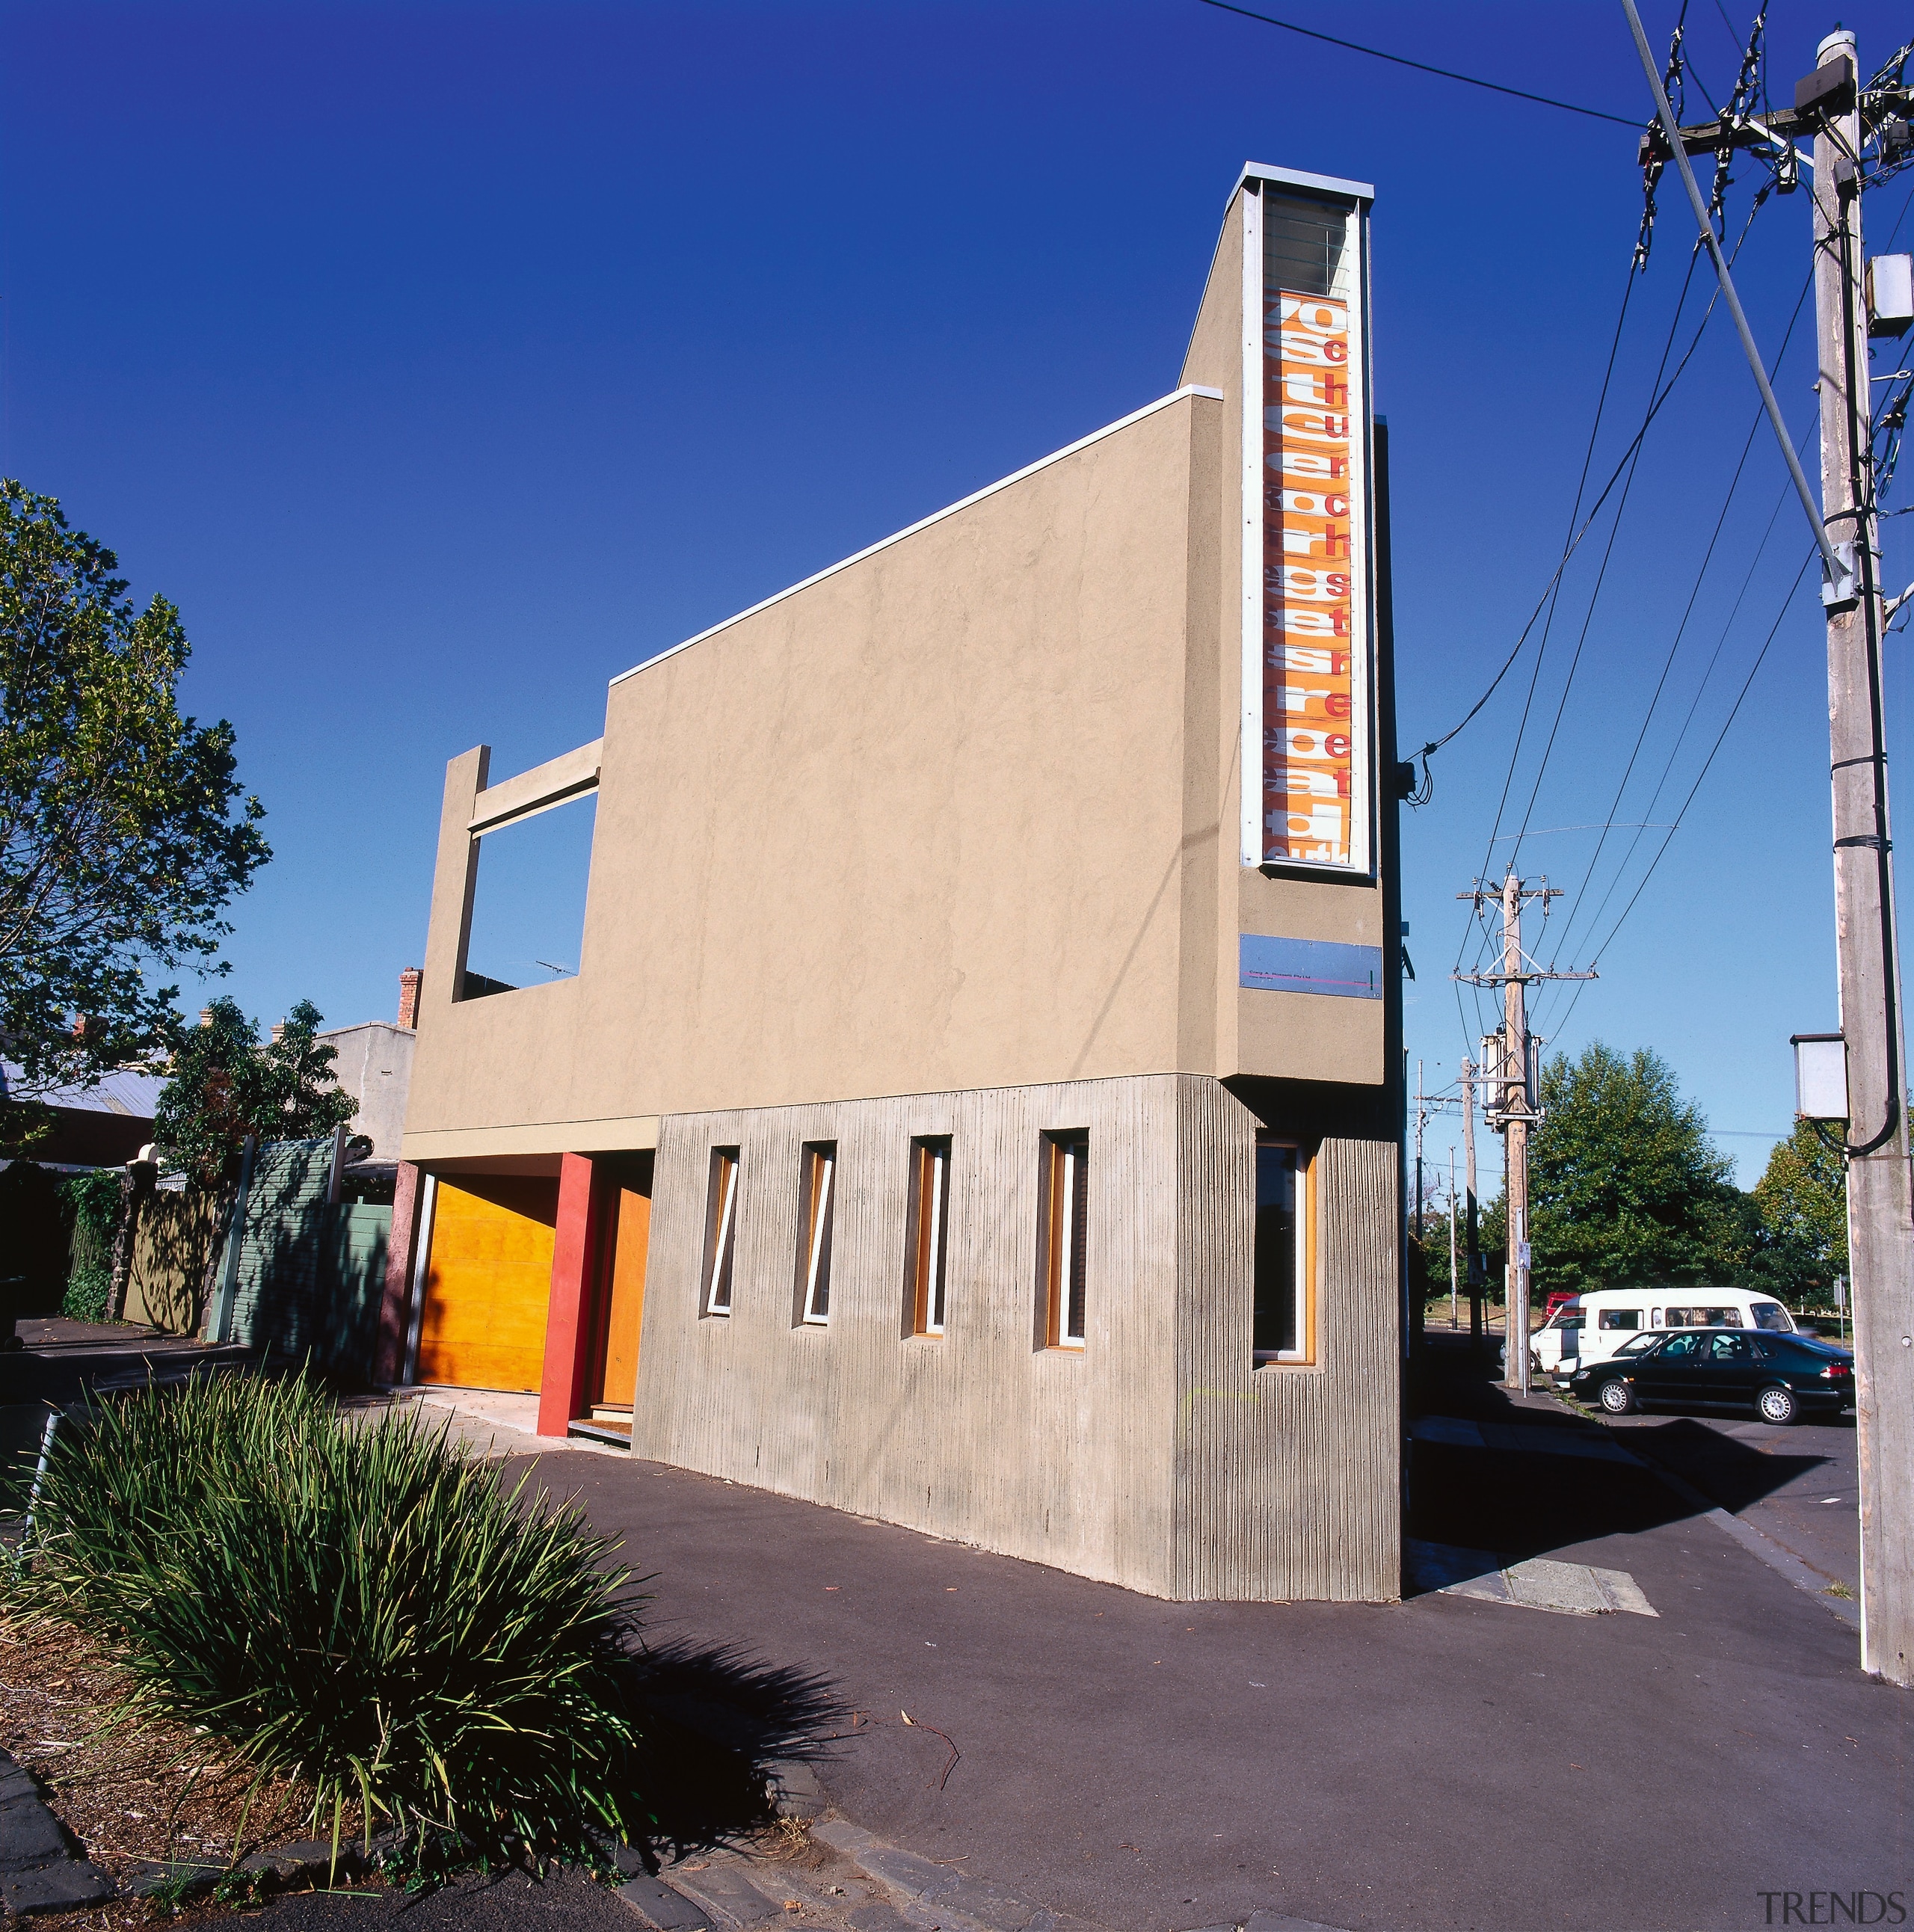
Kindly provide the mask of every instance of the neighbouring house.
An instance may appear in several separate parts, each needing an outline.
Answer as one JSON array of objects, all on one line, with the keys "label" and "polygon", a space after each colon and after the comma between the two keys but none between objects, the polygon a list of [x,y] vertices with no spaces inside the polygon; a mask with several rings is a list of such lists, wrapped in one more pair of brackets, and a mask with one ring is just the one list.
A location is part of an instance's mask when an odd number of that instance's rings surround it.
[{"label": "neighbouring house", "polygon": [[315,1037],[338,1049],[333,1071],[339,1086],[358,1100],[358,1110],[352,1123],[352,1132],[371,1140],[373,1162],[397,1162],[400,1152],[416,1044],[421,968],[408,968],[400,974],[400,994],[397,1022],[373,1021],[320,1030]]},{"label": "neighbouring house", "polygon": [[[154,1112],[166,1078],[166,1071],[132,1067],[117,1069],[92,1085],[62,1088],[34,1095],[54,1110],[52,1132],[28,1148],[26,1156],[42,1166],[65,1169],[121,1166],[137,1157],[142,1148],[152,1142]],[[16,1090],[20,1076],[18,1066],[0,1061],[0,1094]]]},{"label": "neighbouring house", "polygon": [[[382,1378],[538,1391],[542,1430],[596,1429],[650,1457],[1174,1598],[1388,1600],[1400,1594],[1402,1294],[1400,959],[1384,431],[1370,404],[1367,186],[1256,164],[1234,185],[1178,386],[1126,416],[614,680],[599,737],[528,772],[495,779],[483,746],[449,764],[380,1341]],[[524,819],[589,797],[596,803],[578,970],[515,988],[467,969],[481,848]]]}]

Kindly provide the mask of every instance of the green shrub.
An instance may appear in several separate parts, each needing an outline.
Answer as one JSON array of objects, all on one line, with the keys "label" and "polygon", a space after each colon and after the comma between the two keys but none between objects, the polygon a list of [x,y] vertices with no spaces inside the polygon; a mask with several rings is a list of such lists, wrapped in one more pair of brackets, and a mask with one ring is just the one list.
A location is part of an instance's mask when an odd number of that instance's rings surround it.
[{"label": "green shrub", "polygon": [[123,1202],[124,1174],[115,1170],[104,1169],[71,1176],[60,1184],[60,1195],[72,1219],[69,1270],[60,1311],[68,1317],[93,1323],[105,1321],[110,1292],[114,1246]]},{"label": "green shrub", "polygon": [[137,1685],[129,1714],[148,1708],[228,1740],[259,1773],[303,1775],[316,1786],[314,1822],[337,1838],[346,1807],[362,1810],[366,1836],[385,1826],[404,1834],[412,1869],[447,1862],[591,1858],[594,1832],[641,1843],[648,1830],[626,1646],[627,1573],[604,1567],[612,1546],[589,1534],[576,1510],[554,1508],[400,1411],[362,1428],[343,1427],[318,1384],[304,1374],[276,1383],[240,1376],[196,1378],[183,1390],[135,1392],[61,1430],[40,1493],[31,1558],[7,1588],[16,1610],[62,1620],[106,1642]]}]

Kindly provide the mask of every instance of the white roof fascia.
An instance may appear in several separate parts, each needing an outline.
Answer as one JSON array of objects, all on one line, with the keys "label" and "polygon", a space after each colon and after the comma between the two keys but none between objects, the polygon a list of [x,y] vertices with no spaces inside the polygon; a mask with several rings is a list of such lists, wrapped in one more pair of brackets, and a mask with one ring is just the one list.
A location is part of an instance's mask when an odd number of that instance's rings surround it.
[{"label": "white roof fascia", "polygon": [[664,650],[610,680],[612,686],[850,567],[966,508],[1190,396],[1222,400],[1222,391],[1192,384],[1186,386],[987,486],[674,646]]},{"label": "white roof fascia", "polygon": [[1376,196],[1372,184],[1267,164],[1246,162],[1231,192],[1231,200],[1246,181],[1253,179],[1371,202]]}]

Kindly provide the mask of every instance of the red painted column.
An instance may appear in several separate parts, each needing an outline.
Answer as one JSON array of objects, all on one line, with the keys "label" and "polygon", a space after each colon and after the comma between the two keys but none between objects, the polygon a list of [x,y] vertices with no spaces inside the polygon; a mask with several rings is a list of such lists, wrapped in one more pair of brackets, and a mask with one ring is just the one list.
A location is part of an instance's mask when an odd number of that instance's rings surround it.
[{"label": "red painted column", "polygon": [[596,1162],[589,1156],[566,1153],[562,1158],[552,1275],[538,1424],[540,1436],[563,1437],[571,1420],[584,1413],[585,1383],[590,1349],[591,1300],[603,1218]]},{"label": "red painted column", "polygon": [[417,1240],[420,1232],[420,1211],[423,1176],[416,1164],[402,1162],[398,1166],[384,1286],[370,1372],[374,1384],[388,1387],[398,1384],[404,1372],[406,1346],[410,1326],[412,1283]]}]

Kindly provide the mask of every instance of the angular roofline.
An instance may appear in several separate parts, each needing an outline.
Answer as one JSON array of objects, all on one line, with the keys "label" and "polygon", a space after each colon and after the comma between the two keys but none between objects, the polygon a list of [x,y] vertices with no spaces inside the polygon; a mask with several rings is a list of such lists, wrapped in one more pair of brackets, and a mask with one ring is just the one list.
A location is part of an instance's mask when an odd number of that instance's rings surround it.
[{"label": "angular roofline", "polygon": [[1246,180],[1255,179],[1314,192],[1336,195],[1366,203],[1373,202],[1376,190],[1370,184],[1253,162],[1246,163],[1231,191],[1231,201]]},{"label": "angular roofline", "polygon": [[1186,386],[946,506],[679,644],[661,651],[609,680],[614,686],[944,520],[1121,430],[1190,396],[1221,400],[1222,392],[1200,386]]}]

